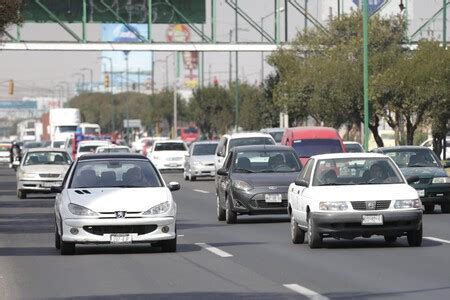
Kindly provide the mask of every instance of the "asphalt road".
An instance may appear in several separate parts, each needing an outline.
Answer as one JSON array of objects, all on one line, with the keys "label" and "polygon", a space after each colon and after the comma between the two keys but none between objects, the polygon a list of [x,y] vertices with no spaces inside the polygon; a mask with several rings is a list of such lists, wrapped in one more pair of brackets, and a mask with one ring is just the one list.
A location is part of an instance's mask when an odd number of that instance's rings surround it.
[{"label": "asphalt road", "polygon": [[351,299],[450,299],[450,215],[438,213],[424,216],[424,241],[421,248],[408,248],[405,237],[390,245],[386,244],[383,238],[361,239],[350,241],[325,240],[325,248],[312,250],[306,245],[294,245],[290,242],[288,218],[283,216],[239,217],[237,225],[227,225],[216,220],[214,181],[184,182],[180,173],[164,173],[165,181],[179,181],[182,185],[182,190],[174,193],[178,206],[178,253],[163,254],[147,246],[78,246],[76,256],[61,256],[53,246],[54,229],[53,222],[53,197],[32,194],[29,199],[20,200],[15,195],[15,181],[14,172],[3,167],[0,171],[0,299],[229,299],[306,299],[310,298]]}]

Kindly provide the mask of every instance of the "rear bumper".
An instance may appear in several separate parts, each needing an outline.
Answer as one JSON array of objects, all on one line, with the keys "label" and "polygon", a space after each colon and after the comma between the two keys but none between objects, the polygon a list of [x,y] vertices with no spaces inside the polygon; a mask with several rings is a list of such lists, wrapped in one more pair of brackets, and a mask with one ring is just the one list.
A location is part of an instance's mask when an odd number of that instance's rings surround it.
[{"label": "rear bumper", "polygon": [[50,193],[51,188],[52,187],[48,185],[56,186],[60,186],[63,182],[60,180],[55,181],[29,180],[19,180],[17,185],[17,189],[19,190],[30,191],[39,192]]},{"label": "rear bumper", "polygon": [[215,167],[213,166],[204,166],[202,167],[191,167],[191,175],[197,177],[214,177],[216,172],[215,171]]},{"label": "rear bumper", "polygon": [[423,185],[417,184],[419,185],[412,186],[419,192],[423,190],[424,196],[420,196],[420,200],[421,200],[423,204],[437,204],[450,203],[450,184],[431,184]]}]

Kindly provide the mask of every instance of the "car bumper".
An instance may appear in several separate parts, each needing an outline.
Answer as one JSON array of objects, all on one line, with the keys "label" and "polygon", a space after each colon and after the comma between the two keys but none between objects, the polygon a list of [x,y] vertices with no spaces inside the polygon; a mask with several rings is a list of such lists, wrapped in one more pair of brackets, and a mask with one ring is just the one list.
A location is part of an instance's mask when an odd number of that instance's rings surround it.
[{"label": "car bumper", "polygon": [[156,163],[153,161],[152,161],[157,169],[160,170],[184,170],[184,161],[157,161]]},{"label": "car bumper", "polygon": [[[63,232],[62,239],[66,242],[72,242],[85,244],[94,243],[111,243],[111,235],[118,234],[130,234],[133,243],[149,242],[174,239],[176,237],[175,224],[175,217],[163,217],[161,218],[144,218],[122,219],[65,219],[63,222]],[[144,232],[138,233],[143,226],[148,226],[149,229]],[[78,229],[78,233],[73,235],[70,231],[73,228]],[[162,229],[165,225],[170,229],[165,234]],[[108,231],[108,233],[98,233],[101,231]],[[104,229],[107,228],[112,228],[113,225],[115,229]]]},{"label": "car bumper", "polygon": [[[384,212],[378,211],[352,212],[346,213],[332,213],[324,212],[314,213],[311,215],[312,221],[318,232],[324,234],[346,234],[353,234],[357,236],[364,235],[401,235],[408,231],[419,229],[422,223],[422,210],[409,210],[407,211]],[[361,225],[362,221],[363,215],[383,215],[383,225]]]},{"label": "car bumper", "polygon": [[8,157],[0,157],[0,163],[4,164],[5,163],[10,163],[10,158]]},{"label": "car bumper", "polygon": [[421,186],[419,185],[413,187],[418,191],[420,199],[423,204],[437,204],[450,203],[450,184],[433,184]]},{"label": "car bumper", "polygon": [[214,177],[216,173],[215,171],[215,167],[214,165],[212,166],[205,166],[195,167],[191,167],[191,175],[197,177]]},{"label": "car bumper", "polygon": [[20,190],[28,191],[41,192],[50,192],[52,186],[59,186],[63,183],[62,182],[61,180],[52,181],[34,180],[19,180],[17,185],[17,189]]},{"label": "car bumper", "polygon": [[[234,211],[240,214],[256,215],[271,214],[287,214],[287,207],[288,203],[287,194],[287,188],[277,192],[261,190],[254,191],[252,194],[234,190],[232,195],[233,203],[233,211]],[[282,194],[282,202],[274,203],[269,203],[265,201],[265,194]]]}]

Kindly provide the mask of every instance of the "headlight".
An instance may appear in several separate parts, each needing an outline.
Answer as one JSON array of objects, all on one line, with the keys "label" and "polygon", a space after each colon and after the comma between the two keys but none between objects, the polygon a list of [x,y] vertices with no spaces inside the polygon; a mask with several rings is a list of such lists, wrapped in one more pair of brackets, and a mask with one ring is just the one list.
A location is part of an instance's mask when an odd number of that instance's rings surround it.
[{"label": "headlight", "polygon": [[36,179],[40,178],[38,174],[36,173],[28,173],[24,172],[23,174],[22,172],[22,177],[30,178],[32,179]]},{"label": "headlight", "polygon": [[342,201],[337,201],[339,202],[320,202],[319,204],[319,208],[320,210],[337,211],[343,211],[348,209],[348,206],[346,202]]},{"label": "headlight", "polygon": [[416,199],[412,200],[396,200],[394,206],[395,209],[400,209],[417,208],[421,208],[422,206],[421,200],[419,199]]},{"label": "headlight", "polygon": [[153,207],[143,213],[145,215],[156,215],[165,213],[170,209],[170,205],[169,201],[166,201],[162,203]]},{"label": "headlight", "polygon": [[434,179],[433,177],[432,183],[435,184],[450,183],[450,177],[435,177]]},{"label": "headlight", "polygon": [[192,164],[194,166],[200,166],[203,164],[199,161],[193,161]]},{"label": "headlight", "polygon": [[69,211],[73,214],[75,215],[82,216],[95,216],[99,215],[95,212],[87,208],[76,204],[70,203],[68,206]]},{"label": "headlight", "polygon": [[233,187],[237,189],[242,190],[247,192],[253,189],[253,187],[251,185],[244,181],[238,180],[234,181],[233,182]]}]

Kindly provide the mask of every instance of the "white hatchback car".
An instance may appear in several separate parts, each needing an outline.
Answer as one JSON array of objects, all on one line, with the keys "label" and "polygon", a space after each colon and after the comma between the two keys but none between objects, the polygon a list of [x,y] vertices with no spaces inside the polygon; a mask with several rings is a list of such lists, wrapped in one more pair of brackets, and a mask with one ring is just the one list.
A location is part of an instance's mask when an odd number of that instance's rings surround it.
[{"label": "white hatchback car", "polygon": [[154,142],[153,146],[150,152],[148,152],[147,156],[159,170],[184,170],[185,159],[188,154],[188,149],[186,145],[183,141],[179,140],[160,140]]},{"label": "white hatchback car", "polygon": [[51,188],[57,194],[55,204],[56,227],[55,234],[55,247],[60,250],[62,255],[75,254],[75,244],[121,244],[148,243],[161,247],[163,252],[175,252],[177,239],[176,230],[176,205],[170,192],[180,189],[179,183],[174,182],[166,184],[158,171],[146,157],[136,154],[124,154],[102,154],[84,155],[75,161],[64,180],[62,186]]},{"label": "white hatchback car", "polygon": [[422,241],[422,204],[415,189],[409,186],[408,182],[418,181],[417,175],[406,180],[396,165],[389,157],[383,155],[370,153],[341,154],[329,154],[313,156],[308,162],[295,182],[290,185],[288,195],[288,212],[291,218],[291,236],[293,243],[303,243],[306,234],[308,238],[308,243],[311,248],[321,247],[323,238],[352,239],[360,236],[368,238],[374,235],[383,235],[387,243],[395,242],[397,238],[406,235],[410,246],[420,246]]}]

